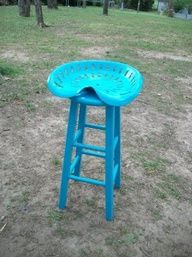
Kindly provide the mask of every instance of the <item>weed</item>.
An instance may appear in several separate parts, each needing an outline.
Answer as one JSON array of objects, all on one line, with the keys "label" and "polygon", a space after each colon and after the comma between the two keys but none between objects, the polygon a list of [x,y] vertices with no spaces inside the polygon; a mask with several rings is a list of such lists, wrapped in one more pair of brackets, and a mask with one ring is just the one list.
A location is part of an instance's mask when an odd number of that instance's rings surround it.
[{"label": "weed", "polygon": [[53,188],[54,196],[58,196],[59,190],[60,189],[56,186]]},{"label": "weed", "polygon": [[155,220],[159,220],[162,219],[162,215],[160,210],[158,209],[150,209],[151,214],[152,216]]},{"label": "weed", "polygon": [[21,68],[18,67],[12,64],[10,64],[1,60],[0,61],[0,75],[3,76],[7,76],[14,77],[20,74],[21,74],[22,71]]},{"label": "weed", "polygon": [[22,192],[20,199],[20,202],[23,203],[27,203],[29,201],[29,197],[30,195],[29,191],[26,191]]},{"label": "weed", "polygon": [[126,188],[122,186],[121,186],[119,190],[120,194],[122,195],[126,195],[127,193]]},{"label": "weed", "polygon": [[86,199],[85,201],[87,205],[88,206],[92,208],[96,208],[96,203],[95,199]]},{"label": "weed", "polygon": [[25,104],[25,106],[27,110],[27,111],[32,112],[34,112],[36,109],[35,105],[31,102],[27,101]]},{"label": "weed", "polygon": [[106,237],[105,241],[106,245],[109,245],[115,247],[113,248],[117,248],[121,246],[122,245],[131,245],[137,243],[139,239],[139,235],[141,234],[137,233],[131,232],[126,229],[122,229],[124,230],[120,230],[118,234],[112,236]]},{"label": "weed", "polygon": [[132,154],[133,158],[139,161],[142,165],[145,171],[146,175],[152,176],[150,175],[156,175],[161,172],[165,172],[166,168],[166,165],[169,163],[168,160],[158,157],[155,156],[155,153],[147,152],[148,151],[140,153],[134,154]]},{"label": "weed", "polygon": [[50,210],[48,213],[48,219],[51,224],[56,223],[62,220],[63,220],[64,216],[62,212],[54,210]]},{"label": "weed", "polygon": [[97,257],[105,257],[106,255],[104,253],[103,249],[99,248],[95,249],[92,249],[89,247],[85,248],[82,248],[80,251],[80,255],[78,256],[83,257],[90,257],[88,256]]},{"label": "weed", "polygon": [[56,167],[61,167],[61,159],[55,156],[54,156],[51,161],[52,164]]},{"label": "weed", "polygon": [[82,235],[82,233],[81,232],[77,230],[77,231],[72,229],[68,229],[64,228],[65,227],[60,225],[60,224],[58,224],[56,229],[55,232],[55,233],[61,237],[63,239],[70,237],[72,237],[76,236],[81,237]]},{"label": "weed", "polygon": [[167,197],[167,196],[166,192],[163,191],[157,187],[154,188],[154,193],[156,197],[162,199],[166,199]]},{"label": "weed", "polygon": [[181,197],[181,192],[178,190],[177,185],[174,184],[174,182],[168,182],[165,181],[158,184],[158,185],[162,190],[166,194],[170,197],[172,197],[179,200]]},{"label": "weed", "polygon": [[163,177],[161,183],[160,181],[154,189],[155,195],[160,198],[163,199],[173,198],[178,200],[180,199],[182,195],[180,190],[179,187],[180,178],[174,174],[170,174]]}]

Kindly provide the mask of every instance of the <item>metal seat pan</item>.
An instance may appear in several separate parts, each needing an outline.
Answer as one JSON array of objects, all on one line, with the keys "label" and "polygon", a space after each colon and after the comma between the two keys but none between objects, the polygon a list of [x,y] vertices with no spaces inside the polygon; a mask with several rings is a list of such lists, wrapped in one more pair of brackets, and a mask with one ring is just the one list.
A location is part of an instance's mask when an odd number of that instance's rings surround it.
[{"label": "metal seat pan", "polygon": [[[98,99],[97,105],[100,105],[103,103],[107,105],[120,106],[128,104],[136,98],[142,89],[143,85],[143,77],[139,71],[133,67],[126,64],[117,62],[102,60],[83,60],[63,64],[53,70],[49,76],[48,81],[48,87],[51,92],[58,97],[67,98],[79,97],[81,95],[83,98],[84,91],[92,89],[96,95]],[[101,103],[99,104],[99,99]]]}]

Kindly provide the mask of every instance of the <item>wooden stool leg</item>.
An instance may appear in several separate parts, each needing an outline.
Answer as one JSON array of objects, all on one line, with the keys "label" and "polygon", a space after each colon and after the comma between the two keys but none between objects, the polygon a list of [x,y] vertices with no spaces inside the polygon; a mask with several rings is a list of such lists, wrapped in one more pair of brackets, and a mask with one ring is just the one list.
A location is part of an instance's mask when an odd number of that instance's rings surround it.
[{"label": "wooden stool leg", "polygon": [[[81,104],[80,107],[79,118],[78,127],[78,131],[82,131],[80,133],[80,135],[77,141],[79,142],[77,143],[83,143],[84,136],[84,132],[86,119],[86,105]],[[80,175],[81,165],[82,149],[83,148],[77,148],[76,152],[76,156],[79,156],[79,160],[75,168],[74,173],[75,176],[79,176]]]},{"label": "wooden stool leg", "polygon": [[115,165],[118,164],[118,168],[116,177],[115,182],[115,188],[119,189],[121,185],[121,116],[120,107],[115,107],[115,137],[118,137],[118,140],[117,145],[115,151],[115,158],[114,156],[115,161]]},{"label": "wooden stool leg", "polygon": [[114,149],[113,147],[114,137],[115,109],[115,107],[111,106],[106,106],[106,135],[105,139],[106,151],[105,170],[105,198],[106,216],[106,220],[110,221],[111,220],[113,219],[113,190],[114,186],[113,185],[114,181],[113,180],[114,160]]},{"label": "wooden stool leg", "polygon": [[63,209],[66,207],[67,197],[68,187],[69,181],[70,169],[72,154],[73,145],[75,130],[77,119],[78,104],[75,102],[71,101],[71,104],[69,113],[68,126],[66,138],[66,142],[64,158],[63,163],[61,181],[60,193],[59,204],[59,208]]}]

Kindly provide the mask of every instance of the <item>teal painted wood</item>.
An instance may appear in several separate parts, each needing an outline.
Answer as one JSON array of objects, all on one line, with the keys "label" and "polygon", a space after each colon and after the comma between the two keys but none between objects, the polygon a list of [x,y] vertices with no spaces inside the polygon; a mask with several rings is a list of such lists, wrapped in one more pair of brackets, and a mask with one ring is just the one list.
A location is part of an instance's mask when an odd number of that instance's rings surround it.
[{"label": "teal painted wood", "polygon": [[[66,207],[69,182],[71,180],[93,184],[99,186],[105,187],[105,212],[106,220],[111,221],[114,216],[114,207],[113,198],[114,188],[120,188],[121,184],[121,117],[120,106],[128,104],[137,97],[141,90],[143,85],[143,78],[139,71],[129,65],[116,62],[96,60],[84,60],[64,64],[55,69],[50,75],[48,79],[48,86],[50,90],[54,95],[71,99],[71,104],[69,114],[65,152],[63,161],[60,192],[59,203],[59,208],[63,209]],[[83,155],[89,155],[105,159],[105,181],[80,176],[81,166],[81,160]],[[87,105],[96,106],[105,106],[105,125],[100,125],[86,122],[86,113]],[[84,143],[84,132],[86,128],[102,130],[105,134],[105,146],[96,146]],[[73,148],[76,148],[76,156],[72,162],[72,154]],[[78,109],[79,111],[79,119],[78,116]],[[78,125],[76,129],[77,122]]]},{"label": "teal painted wood", "polygon": [[[83,60],[63,64],[52,71],[48,79],[48,88],[54,95],[65,98],[69,98],[77,96],[85,91],[85,89],[90,88],[95,91],[99,99],[105,104],[115,106],[120,106],[128,104],[137,97],[142,89],[143,83],[143,77],[139,71],[133,67],[126,64],[117,62],[102,60]],[[92,103],[92,100],[89,102]]]},{"label": "teal painted wood", "polygon": [[113,178],[114,162],[114,151],[113,147],[114,139],[115,117],[115,107],[113,106],[106,106],[106,135],[105,139],[106,151],[105,172],[105,185],[106,183],[105,192],[105,204],[106,216],[106,220],[111,221],[113,218],[113,200],[114,182]]},{"label": "teal painted wood", "polygon": [[91,184],[99,186],[104,186],[105,188],[105,182],[103,181],[98,180],[90,178],[77,176],[73,175],[70,175],[69,178],[79,182],[82,182]]},{"label": "teal painted wood", "polygon": [[[67,131],[65,152],[62,171],[59,204],[59,208],[63,209],[66,207],[67,199],[67,195],[69,184],[69,180],[74,180],[78,182],[90,183],[99,186],[103,186],[105,189],[105,214],[106,220],[110,221],[114,218],[113,211],[114,213],[113,201],[114,185],[120,186],[119,178],[120,176],[120,161],[119,163],[120,157],[117,155],[121,152],[119,151],[120,143],[120,134],[119,136],[120,128],[120,107],[108,106],[110,105],[105,106],[105,125],[100,125],[96,124],[86,123],[86,106],[83,104],[77,102],[77,98],[75,101],[72,98],[69,114],[68,128]],[[84,154],[106,159],[105,160],[105,177],[104,181],[94,179],[80,176],[80,166],[81,158]],[[84,135],[84,131],[87,127],[93,129],[104,131],[106,133],[105,140],[105,146],[96,146],[84,143],[83,140]],[[76,150],[76,156],[72,162],[72,151],[75,146]],[[79,120],[78,117],[78,109],[80,109],[79,114]],[[78,120],[78,126],[76,126]]]},{"label": "teal painted wood", "polygon": [[83,150],[83,148],[95,151],[105,152],[105,147],[92,145],[88,144],[85,144],[76,142],[72,145],[79,148],[82,148]]},{"label": "teal painted wood", "polygon": [[97,129],[104,130],[106,129],[106,127],[102,125],[93,124],[89,123],[87,123],[86,122],[85,127]]},{"label": "teal painted wood", "polygon": [[89,150],[87,151],[88,150],[83,150],[82,153],[83,154],[92,156],[100,158],[104,158],[105,160],[106,156],[104,153],[100,153]]},{"label": "teal painted wood", "polygon": [[118,189],[120,188],[121,184],[121,112],[120,107],[115,107],[115,137],[117,137],[118,138],[117,143],[115,150],[115,165],[118,164],[118,168],[116,177],[115,182],[115,188]]},{"label": "teal painted wood", "polygon": [[75,102],[71,101],[71,104],[69,113],[68,126],[66,140],[66,144],[64,158],[62,169],[61,182],[60,193],[59,204],[59,208],[63,209],[66,207],[67,197],[68,188],[70,171],[71,171],[71,163],[73,144],[75,132],[75,129],[77,118],[78,104]]},{"label": "teal painted wood", "polygon": [[[79,118],[78,126],[78,130],[82,131],[81,132],[80,137],[79,135],[78,141],[79,143],[83,143],[84,135],[84,131],[86,120],[86,112],[87,110],[86,105],[80,105]],[[80,174],[81,162],[82,152],[82,148],[77,148],[76,152],[76,156],[79,156],[79,160],[76,167],[75,168],[74,175],[79,176]]]}]

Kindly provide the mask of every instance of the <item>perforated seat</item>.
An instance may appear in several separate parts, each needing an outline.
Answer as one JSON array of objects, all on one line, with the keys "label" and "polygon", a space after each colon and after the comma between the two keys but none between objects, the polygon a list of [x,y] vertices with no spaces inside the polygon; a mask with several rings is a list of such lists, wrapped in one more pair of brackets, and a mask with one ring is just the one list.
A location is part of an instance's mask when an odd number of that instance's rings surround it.
[{"label": "perforated seat", "polygon": [[133,99],[137,97],[142,88],[143,82],[143,78],[139,71],[132,67],[126,64],[116,62],[95,60],[85,60],[81,61],[76,61],[61,65],[53,71],[50,75],[48,79],[48,85],[49,89],[54,95],[65,98],[70,98],[78,95],[80,92],[86,88],[90,88],[94,89],[98,97],[105,103],[109,105],[117,106],[121,106],[130,103]]},{"label": "perforated seat", "polygon": [[[59,208],[64,209],[67,203],[67,193],[70,179],[80,182],[84,182],[105,187],[105,207],[106,219],[109,221],[113,219],[113,198],[114,188],[120,188],[121,182],[121,141],[120,137],[121,131],[120,127],[121,123],[120,118],[120,106],[130,103],[133,99],[137,97],[142,88],[143,82],[143,78],[139,71],[129,65],[115,62],[95,60],[85,60],[64,64],[52,71],[48,79],[48,86],[51,92],[55,95],[64,98],[70,98],[71,102],[69,114],[68,125],[64,158],[62,169],[61,184],[59,202]],[[90,155],[96,157],[105,159],[105,177],[104,181],[94,179],[81,176],[81,160],[83,155]],[[84,143],[84,132],[86,128],[97,129],[105,133],[105,146],[97,146]],[[93,124],[86,121],[87,106],[105,106],[105,124]],[[72,161],[72,152],[74,147],[77,153]]]}]

